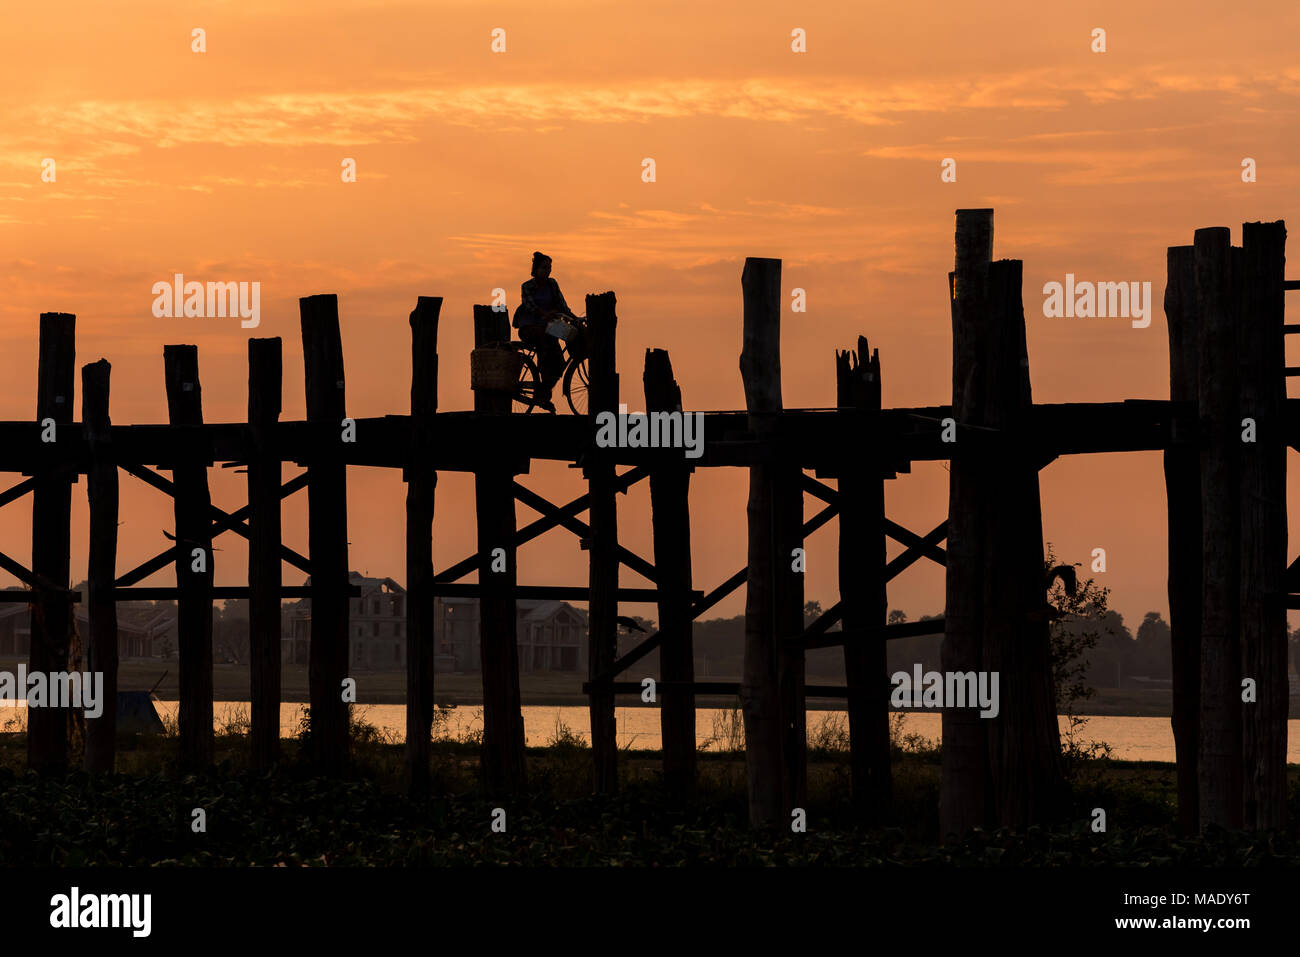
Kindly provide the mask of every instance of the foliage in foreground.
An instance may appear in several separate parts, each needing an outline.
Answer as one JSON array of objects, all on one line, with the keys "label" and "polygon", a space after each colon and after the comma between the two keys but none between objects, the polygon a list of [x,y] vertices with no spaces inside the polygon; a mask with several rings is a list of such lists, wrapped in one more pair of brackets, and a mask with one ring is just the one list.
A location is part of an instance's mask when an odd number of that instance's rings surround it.
[{"label": "foliage in foreground", "polygon": [[[847,766],[842,759],[810,761],[808,834],[755,834],[747,828],[743,762],[730,755],[700,755],[700,797],[688,807],[675,807],[660,789],[657,756],[623,761],[623,791],[612,799],[586,796],[591,766],[580,747],[529,750],[530,795],[516,800],[492,800],[478,790],[476,749],[463,744],[440,747],[434,767],[440,797],[417,803],[400,791],[401,747],[374,745],[360,748],[358,775],[350,780],[320,780],[292,762],[265,775],[242,769],[238,752],[204,774],[182,775],[170,770],[96,778],[80,773],[53,780],[0,767],[0,865],[73,866],[87,865],[322,866],[482,865],[567,866],[795,865],[1264,866],[1300,864],[1300,831],[1266,835],[1219,832],[1192,841],[1171,836],[1173,774],[1171,766],[1099,762],[1094,774],[1076,784],[1066,822],[1052,828],[972,834],[960,843],[942,845],[935,834],[939,767],[931,754],[904,754],[894,765],[894,820],[890,827],[868,828],[855,824],[848,802]],[[1110,832],[1096,835],[1088,827],[1090,808],[1107,807]],[[507,833],[491,833],[492,808],[507,811]],[[191,811],[200,807],[206,811],[207,833],[193,834]],[[1292,820],[1300,819],[1300,791],[1292,790]]]}]

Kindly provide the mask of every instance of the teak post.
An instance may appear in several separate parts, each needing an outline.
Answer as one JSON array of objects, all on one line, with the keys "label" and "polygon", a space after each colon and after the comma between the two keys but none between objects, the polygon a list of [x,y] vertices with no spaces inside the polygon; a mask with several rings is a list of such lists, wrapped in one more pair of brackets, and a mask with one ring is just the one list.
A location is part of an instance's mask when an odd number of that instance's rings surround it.
[{"label": "teak post", "polygon": [[181,764],[191,769],[211,765],[214,753],[212,636],[214,563],[211,542],[210,497],[205,452],[198,427],[203,424],[197,350],[195,345],[170,345],[163,347],[169,421],[173,426],[192,427],[191,440],[179,442],[173,449],[174,506],[176,547],[175,560],[178,594],[179,692],[179,728]]},{"label": "teak post", "polygon": [[[981,468],[976,451],[961,449],[962,426],[980,423],[988,371],[980,359],[988,309],[988,284],[993,242],[993,209],[964,209],[956,211],[955,268],[949,276],[953,347],[952,415],[956,429],[950,466],[944,638],[940,649],[943,672],[979,672],[982,657],[984,544],[979,510],[982,497]],[[986,823],[987,797],[985,787],[987,764],[985,727],[976,709],[943,709],[941,719],[942,747],[940,805],[941,835],[959,835]]]},{"label": "teak post", "polygon": [[407,485],[406,510],[406,602],[407,664],[406,771],[409,793],[419,798],[429,794],[429,767],[435,687],[435,645],[432,534],[437,477],[432,461],[438,388],[437,334],[442,298],[421,296],[409,317],[412,350],[411,407],[411,446],[404,475]]},{"label": "teak post", "polygon": [[984,577],[981,674],[998,675],[997,713],[991,714],[968,700],[964,709],[986,725],[987,763],[995,824],[1016,828],[1047,822],[1056,812],[1064,783],[1052,671],[1049,618],[1045,612],[1043,535],[1038,471],[1043,462],[1042,447],[1031,423],[1032,401],[1022,295],[1022,263],[1018,259],[991,262],[988,273],[988,308],[979,354],[987,389],[976,423],[995,430],[997,454],[986,452],[977,456],[981,497],[975,505],[982,528]]},{"label": "teak post", "polygon": [[[659,631],[663,638],[659,650],[661,680],[667,684],[661,709],[661,732],[664,755],[664,783],[669,795],[678,800],[688,799],[694,793],[696,768],[695,695],[690,686],[694,681],[691,547],[689,500],[690,466],[677,460],[682,451],[671,449],[661,453],[670,460],[657,467],[649,477],[652,518],[654,562],[658,592]],[[682,391],[675,380],[667,350],[646,349],[643,380],[647,414],[683,412]]]},{"label": "teak post", "polygon": [[[41,458],[35,470],[32,510],[32,571],[40,583],[32,588],[31,598],[29,672],[53,673],[67,670],[72,608],[69,594],[71,485],[74,479],[60,445],[58,431],[72,421],[75,351],[75,315],[43,312],[40,317],[37,399],[37,421],[43,435],[51,435],[54,441],[41,443]],[[28,766],[40,773],[63,771],[67,766],[69,711],[57,708],[28,708]]]},{"label": "teak post", "polygon": [[802,633],[802,571],[795,571],[795,548],[802,548],[802,497],[799,468],[785,462],[779,421],[782,409],[780,355],[781,260],[747,257],[742,276],[744,323],[740,369],[745,390],[749,430],[757,441],[761,460],[750,467],[748,506],[748,552],[744,678],[740,691],[745,724],[751,826],[767,827],[788,821],[791,808],[804,806],[806,755],[802,648],[786,642]]},{"label": "teak post", "polygon": [[1163,456],[1167,501],[1168,555],[1168,594],[1170,611],[1173,724],[1178,802],[1178,830],[1184,836],[1193,836],[1199,828],[1197,758],[1199,736],[1202,573],[1201,501],[1199,451],[1194,443],[1199,355],[1194,246],[1173,246],[1167,251],[1167,284],[1164,299],[1169,341],[1171,402],[1185,404],[1191,413],[1183,429],[1192,428],[1192,434],[1174,433],[1175,445],[1165,449]]},{"label": "teak post", "polygon": [[[519,456],[511,448],[483,448],[483,466],[474,471],[480,594],[480,645],[484,723],[481,756],[485,787],[493,794],[514,793],[526,787],[525,740],[521,707],[515,590],[517,583],[515,502],[512,490],[514,464]],[[475,305],[473,313],[475,347],[510,340],[509,314],[484,305]],[[474,393],[475,413],[505,416],[511,412],[511,394],[479,390]]]},{"label": "teak post", "polygon": [[[882,392],[879,351],[870,351],[867,338],[859,336],[856,351],[836,352],[837,407],[856,410],[862,424],[845,439],[864,450],[863,456],[844,467],[838,477],[839,521],[838,570],[842,629],[861,632],[886,625],[887,614],[885,515],[885,465],[879,457],[878,424]],[[857,813],[877,823],[889,814],[892,794],[889,727],[889,683],[885,640],[857,638],[844,644],[849,729],[852,800]]]},{"label": "teak post", "polygon": [[1255,701],[1243,702],[1244,826],[1259,830],[1282,827],[1286,820],[1286,749],[1289,694],[1285,572],[1287,561],[1286,460],[1287,452],[1284,334],[1285,224],[1280,222],[1243,224],[1241,303],[1238,325],[1240,382],[1241,524],[1241,677],[1255,680]]},{"label": "teak post", "polygon": [[[597,458],[585,465],[584,472],[589,484],[589,654],[590,706],[594,787],[596,794],[610,794],[618,789],[615,699],[611,687],[595,684],[596,677],[607,673],[617,657],[617,628],[619,563],[615,482],[617,477],[614,464]],[[594,435],[594,417],[603,412],[618,415],[619,381],[616,365],[616,303],[613,291],[585,297],[589,335],[589,396]]]},{"label": "teak post", "polygon": [[253,768],[263,771],[278,761],[281,690],[281,597],[282,579],[280,549],[282,536],[280,479],[282,470],[275,435],[282,399],[282,341],[278,338],[255,338],[248,341],[249,378],[248,419],[252,449],[247,466],[247,485],[250,517],[248,563],[250,647],[251,739]]},{"label": "teak post", "polygon": [[119,657],[116,606],[114,595],[119,501],[117,467],[112,457],[109,408],[111,366],[107,360],[101,359],[82,368],[83,399],[82,414],[85,440],[90,454],[87,487],[89,518],[87,609],[89,632],[87,659],[89,671],[102,674],[101,713],[97,718],[87,718],[84,766],[91,773],[110,773],[114,770]]},{"label": "teak post", "polygon": [[1242,827],[1242,724],[1240,622],[1240,464],[1241,434],[1233,267],[1235,259],[1227,227],[1197,229],[1194,241],[1195,277],[1200,323],[1198,393],[1201,421],[1206,431],[1201,444],[1202,545],[1203,565],[1201,669],[1201,718],[1198,763],[1200,824],[1236,828]]},{"label": "teak post", "polygon": [[309,665],[311,733],[311,756],[320,771],[337,774],[348,764],[350,712],[342,694],[348,668],[350,592],[347,531],[346,466],[343,456],[345,385],[337,295],[329,294],[300,298],[300,318],[304,356],[307,421],[312,425],[313,445],[308,471],[311,614]]}]

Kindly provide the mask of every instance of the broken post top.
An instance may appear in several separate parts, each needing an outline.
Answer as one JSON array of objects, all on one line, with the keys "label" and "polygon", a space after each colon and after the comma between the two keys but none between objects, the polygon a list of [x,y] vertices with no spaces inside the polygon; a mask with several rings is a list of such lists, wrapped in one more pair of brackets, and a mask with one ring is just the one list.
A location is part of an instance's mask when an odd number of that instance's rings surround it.
[{"label": "broken post top", "polygon": [[1197,332],[1198,320],[1195,283],[1195,247],[1190,245],[1167,247],[1167,283],[1164,296],[1164,306],[1169,344],[1170,376],[1170,398],[1176,401],[1196,401],[1198,361]]},{"label": "broken post top", "polygon": [[175,425],[203,425],[199,376],[197,346],[189,344],[164,345],[165,382],[170,422]]},{"label": "broken post top", "polygon": [[345,384],[337,296],[332,293],[300,298],[300,318],[304,357],[307,420],[328,420],[335,424],[345,415]]},{"label": "broken post top", "polygon": [[879,409],[881,404],[881,382],[878,350],[871,350],[866,336],[858,336],[856,350],[837,350],[835,355],[837,407],[845,408]]},{"label": "broken post top", "polygon": [[72,409],[75,372],[75,315],[62,313],[42,313],[40,317],[37,396],[37,420],[49,417],[59,422],[71,422],[73,417]]},{"label": "broken post top", "polygon": [[[437,344],[438,326],[443,299],[438,297],[419,296],[415,309],[409,314],[412,354],[412,372],[410,393],[411,415],[420,419],[422,426],[426,427],[431,424],[424,421],[424,417],[433,415],[437,409],[437,371],[438,367]],[[418,448],[427,448],[429,444],[427,435],[415,440]]]},{"label": "broken post top", "polygon": [[509,313],[503,309],[497,309],[490,305],[475,304],[473,308],[474,344],[476,348],[485,346],[492,343],[502,343],[511,339]]},{"label": "broken post top", "polygon": [[277,337],[265,338],[251,338],[248,343],[249,377],[248,415],[250,423],[275,422],[281,413],[282,390],[282,340]]},{"label": "broken post top", "polygon": [[599,326],[603,324],[613,327],[617,323],[616,308],[616,297],[614,291],[608,291],[598,294],[586,294],[585,299],[586,318],[590,326]]},{"label": "broken post top", "polygon": [[743,309],[743,339],[740,368],[745,391],[747,409],[751,414],[780,412],[783,405],[781,388],[780,345],[781,259],[747,257],[742,274]]},{"label": "broken post top", "polygon": [[977,295],[992,257],[993,247],[993,209],[958,209],[956,213],[954,283],[950,291],[953,298]]},{"label": "broken post top", "polygon": [[668,350],[647,348],[645,355],[643,381],[647,412],[678,411],[682,410],[682,398],[680,388],[674,377]]},{"label": "broken post top", "polygon": [[82,367],[82,418],[88,440],[93,442],[102,441],[108,438],[110,422],[109,415],[109,399],[111,366],[107,359],[101,359]]},{"label": "broken post top", "polygon": [[603,411],[613,412],[617,410],[619,402],[619,380],[616,359],[617,321],[615,296],[612,291],[599,294],[588,294],[585,298],[587,333],[585,344],[588,356],[588,393],[589,413],[596,414]]}]

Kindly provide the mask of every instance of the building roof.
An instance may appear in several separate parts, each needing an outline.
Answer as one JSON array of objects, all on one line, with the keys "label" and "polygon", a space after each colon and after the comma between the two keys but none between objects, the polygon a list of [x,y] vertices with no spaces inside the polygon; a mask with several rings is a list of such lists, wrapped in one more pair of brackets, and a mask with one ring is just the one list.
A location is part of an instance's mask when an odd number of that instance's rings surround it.
[{"label": "building roof", "polygon": [[[349,571],[349,584],[360,587],[362,598],[377,591],[381,591],[396,594],[405,594],[406,590],[392,578],[384,577],[368,577],[356,571]],[[303,586],[311,586],[311,576],[307,576]]]},{"label": "building roof", "polygon": [[[517,615],[527,621],[539,621],[549,619],[562,610],[566,610],[572,614],[581,622],[587,622],[587,611],[561,600],[525,599],[516,599]],[[477,606],[478,599],[467,597],[441,597],[437,599],[444,605],[469,608]]]}]

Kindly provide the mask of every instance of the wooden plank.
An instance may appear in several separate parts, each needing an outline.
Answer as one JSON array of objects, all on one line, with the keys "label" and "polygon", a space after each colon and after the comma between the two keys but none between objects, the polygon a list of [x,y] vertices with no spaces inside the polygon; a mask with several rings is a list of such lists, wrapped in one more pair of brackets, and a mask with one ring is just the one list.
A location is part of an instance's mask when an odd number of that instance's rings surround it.
[{"label": "wooden plank", "polygon": [[101,359],[82,368],[83,424],[93,463],[88,472],[87,489],[89,516],[88,561],[88,623],[87,660],[89,671],[102,675],[101,710],[99,717],[87,717],[84,766],[90,773],[112,773],[115,761],[119,650],[116,606],[113,596],[116,559],[119,497],[117,469],[108,454],[107,444],[111,428],[109,405],[111,367],[107,360]]},{"label": "wooden plank", "polygon": [[[180,593],[178,588],[167,586],[138,586],[127,588],[114,588],[114,597],[118,602],[133,601],[159,601],[178,600]],[[251,600],[251,590],[245,585],[237,586],[213,586],[211,592],[213,600],[236,599]],[[294,599],[311,598],[314,589],[309,585],[301,586],[282,586],[280,592],[282,599]],[[350,584],[344,591],[345,597],[356,597],[360,595],[360,588]],[[6,594],[0,591],[0,596]]]},{"label": "wooden plank", "polygon": [[[591,593],[589,586],[529,586],[519,585],[512,592],[518,600],[529,600],[590,601]],[[433,587],[433,593],[439,597],[481,598],[485,594],[483,586],[475,584],[437,583]],[[656,588],[621,587],[616,594],[619,601],[628,602],[657,602],[660,591]],[[694,598],[699,598],[701,594],[698,590],[691,593]],[[485,563],[490,563],[490,555],[484,558]]]},{"label": "wooden plank", "polygon": [[304,357],[307,420],[312,427],[314,442],[308,467],[309,518],[308,527],[312,593],[309,668],[311,730],[310,756],[317,769],[326,774],[340,774],[349,762],[349,710],[342,698],[343,681],[348,676],[349,626],[350,605],[345,590],[349,583],[347,524],[346,472],[342,426],[346,416],[344,370],[337,298],[334,294],[300,298],[300,320]]},{"label": "wooden plank", "polygon": [[[868,451],[854,467],[845,468],[839,479],[839,521],[838,578],[842,627],[849,631],[885,625],[887,612],[884,477],[886,463]],[[884,821],[890,813],[892,798],[890,755],[888,677],[886,646],[882,643],[850,642],[843,644],[850,739],[850,769],[852,804],[858,815],[872,822]],[[860,428],[843,440],[867,450],[878,449],[877,435],[882,390],[879,354],[870,350],[867,338],[858,336],[856,351],[835,352],[837,406],[860,412]]]},{"label": "wooden plank", "polygon": [[[650,482],[654,559],[650,572],[655,573],[659,588],[658,608],[660,632],[664,637],[660,649],[660,674],[663,684],[683,683],[688,689],[665,692],[660,710],[664,781],[669,796],[681,802],[694,795],[696,780],[696,727],[695,698],[688,685],[694,681],[691,540],[689,501],[690,466],[671,460],[651,474]],[[646,349],[643,382],[647,413],[682,411],[682,392],[674,377],[667,350]]]},{"label": "wooden plank", "polygon": [[[1038,404],[1032,414],[1034,445],[1043,461],[1053,456],[1118,451],[1161,450],[1176,442],[1170,436],[1179,426],[1182,443],[1194,441],[1195,411],[1166,401],[1127,400],[1115,402]],[[516,448],[522,457],[574,463],[590,449],[591,431],[583,416],[509,416],[497,422],[469,412],[439,412],[437,422],[443,440],[433,454],[436,470],[474,472],[483,445]],[[176,459],[202,455],[208,463],[247,461],[250,440],[245,423],[218,423],[184,431],[158,424],[114,426],[113,439],[120,463],[150,464],[169,468]],[[845,414],[835,410],[786,410],[783,414],[781,461],[824,472],[852,461],[860,451],[837,438],[849,427]],[[882,409],[880,440],[891,463],[948,460],[954,446],[941,440],[941,419],[951,415],[950,405]],[[30,472],[36,451],[52,454],[44,468],[85,469],[85,448],[78,423],[70,423],[66,441],[61,429],[60,450],[40,449],[38,426],[28,422],[0,422],[0,471]],[[344,463],[401,469],[410,439],[409,415],[357,418],[358,434],[368,438],[341,449]],[[725,439],[725,434],[746,428],[744,412],[708,412],[704,419],[704,455],[691,463],[695,468],[746,467],[774,454],[755,442],[737,443]],[[308,422],[279,422],[275,435],[285,461],[307,463],[316,431]],[[617,448],[600,450],[602,458],[621,466],[645,466],[655,461],[656,449]],[[981,430],[958,424],[959,441],[973,444]]]},{"label": "wooden plank", "polygon": [[[619,576],[615,464],[599,455],[584,468],[590,495],[589,581],[590,585],[588,671],[591,678],[606,672],[617,657],[618,580]],[[589,334],[589,408],[592,419],[602,412],[618,414],[619,380],[616,363],[617,301],[613,291],[585,297]],[[616,723],[613,697],[598,688],[589,698],[594,792],[605,796],[618,790]]]},{"label": "wooden plank", "polygon": [[[33,593],[30,626],[29,672],[49,673],[68,670],[71,608],[66,593],[70,572],[69,540],[70,536],[71,476],[38,468],[32,503],[32,573],[36,580],[56,585],[58,590],[40,588]],[[57,457],[60,443],[68,438],[74,397],[75,315],[45,312],[40,318],[36,424],[43,432],[46,421],[54,420],[56,441],[45,444],[43,460]],[[39,773],[58,773],[67,768],[69,711],[56,708],[28,709],[28,766]]]},{"label": "wooden plank", "polygon": [[[678,691],[698,696],[728,696],[741,694],[742,685],[738,682],[719,682],[697,681],[686,685],[670,683],[663,686],[670,691]],[[806,697],[833,699],[848,697],[846,686],[826,685],[805,685]],[[611,685],[613,695],[640,695],[644,689],[639,682],[616,682]],[[590,693],[591,685],[584,683],[581,690],[585,693]]]},{"label": "wooden plank", "polygon": [[407,687],[405,771],[409,793],[418,799],[428,795],[430,784],[431,735],[435,688],[434,582],[432,538],[437,474],[432,467],[430,452],[436,440],[436,420],[438,389],[437,331],[443,298],[420,296],[410,315],[412,366],[410,395],[411,409],[411,441],[406,478],[406,581]]},{"label": "wooden plank", "polygon": [[1198,759],[1200,824],[1202,829],[1211,824],[1233,829],[1242,827],[1242,746],[1240,620],[1240,421],[1233,255],[1228,228],[1218,227],[1196,230],[1194,242],[1195,277],[1199,318],[1198,345],[1199,356],[1198,395],[1205,435],[1200,457],[1203,550],[1200,736]]},{"label": "wooden plank", "polygon": [[[513,794],[526,787],[525,741],[520,698],[516,606],[517,573],[515,540],[516,528],[515,500],[512,493],[514,450],[513,446],[486,446],[475,475],[475,498],[480,598],[480,646],[483,689],[483,741],[481,753],[485,787],[493,794]],[[483,305],[475,305],[473,313],[475,347],[510,339],[508,314]],[[511,395],[478,391],[474,395],[475,411],[505,417],[510,413]],[[502,549],[503,570],[493,570],[492,550]]]},{"label": "wooden plank", "polygon": [[253,451],[247,465],[248,510],[250,515],[248,583],[249,593],[251,727],[251,752],[253,767],[263,771],[279,760],[279,717],[281,697],[281,626],[282,574],[280,556],[282,529],[281,506],[281,460],[273,439],[282,401],[282,341],[278,338],[253,338],[248,341],[249,382],[248,419]]},{"label": "wooden plank", "polygon": [[830,647],[847,646],[857,643],[869,643],[880,641],[897,640],[921,636],[943,634],[945,623],[943,616],[935,618],[889,625],[881,625],[856,629],[843,629],[839,631],[829,631],[822,635],[812,636],[802,642],[805,650]]},{"label": "wooden plank", "polygon": [[[212,550],[208,510],[211,505],[206,465],[200,462],[177,464],[173,470],[175,528],[175,567],[179,597],[177,614],[179,673],[178,723],[181,765],[190,770],[212,765],[214,752],[212,643],[214,558]],[[196,345],[168,345],[164,347],[165,380],[169,419],[173,425],[190,426],[202,424],[201,392]]]},{"label": "wooden plank", "polygon": [[[1179,831],[1185,837],[1194,836],[1199,829],[1197,759],[1199,732],[1202,559],[1201,505],[1199,451],[1194,445],[1180,445],[1164,450],[1163,459],[1167,499],[1168,561],[1167,587],[1170,611],[1173,714]],[[1171,401],[1197,402],[1198,328],[1194,246],[1173,246],[1167,251],[1167,282],[1164,301],[1169,340]]]},{"label": "wooden plank", "polygon": [[1281,829],[1286,823],[1286,755],[1289,694],[1286,610],[1278,597],[1284,592],[1287,544],[1286,441],[1283,414],[1286,399],[1281,340],[1284,311],[1285,223],[1244,223],[1242,229],[1242,299],[1238,324],[1240,387],[1239,415],[1255,421],[1254,441],[1239,442],[1241,458],[1240,585],[1242,676],[1256,681],[1256,701],[1242,704],[1243,736],[1243,815],[1245,827],[1256,830]]},{"label": "wooden plank", "polygon": [[[953,448],[949,484],[945,633],[941,648],[941,670],[948,672],[981,670],[983,608],[984,530],[979,514],[983,490],[978,458],[959,454],[963,439],[960,433]],[[983,339],[988,335],[988,276],[993,244],[993,210],[967,208],[956,212],[955,267],[949,278],[953,336],[953,382],[952,415],[959,424],[983,425],[987,369],[981,360]],[[943,836],[960,835],[989,821],[986,785],[987,763],[985,726],[973,709],[944,709],[941,716],[943,741],[940,798],[940,828]]]}]

